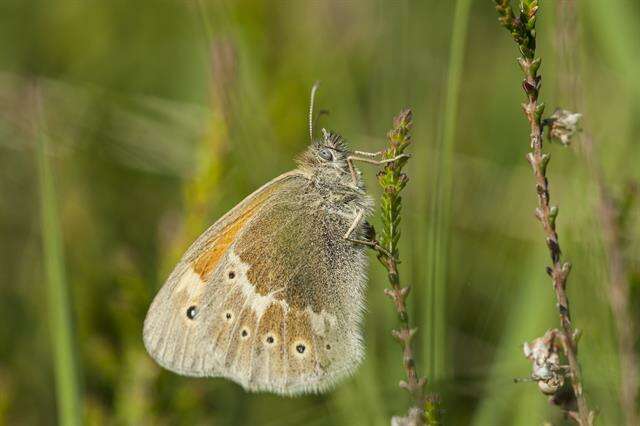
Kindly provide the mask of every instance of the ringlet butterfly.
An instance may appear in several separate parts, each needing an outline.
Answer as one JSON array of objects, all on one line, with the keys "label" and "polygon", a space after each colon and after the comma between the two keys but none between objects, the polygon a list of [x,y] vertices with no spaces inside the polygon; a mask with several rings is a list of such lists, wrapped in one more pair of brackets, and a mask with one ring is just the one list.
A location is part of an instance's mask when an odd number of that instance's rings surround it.
[{"label": "ringlet butterfly", "polygon": [[143,337],[148,353],[162,366],[181,375],[230,378],[249,391],[266,391],[286,395],[325,391],[355,370],[363,356],[361,326],[367,270],[366,245],[370,245],[366,218],[372,211],[373,201],[365,191],[360,174],[352,164],[357,160],[378,164],[394,160],[376,160],[377,153],[350,151],[340,135],[322,130],[322,137],[314,141],[312,122],[316,83],[312,90],[309,118],[311,144],[297,159],[298,167],[271,180],[246,198],[204,232],[185,253],[153,301],[145,319]]}]

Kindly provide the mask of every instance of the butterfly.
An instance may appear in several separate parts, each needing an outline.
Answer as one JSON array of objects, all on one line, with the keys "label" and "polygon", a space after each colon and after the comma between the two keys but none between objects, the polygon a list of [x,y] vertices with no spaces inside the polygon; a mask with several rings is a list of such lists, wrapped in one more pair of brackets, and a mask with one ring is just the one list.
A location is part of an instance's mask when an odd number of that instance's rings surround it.
[{"label": "butterfly", "polygon": [[297,159],[298,168],[275,178],[247,197],[204,232],[188,249],[152,302],[144,323],[143,340],[148,352],[162,367],[182,375],[220,377],[230,379],[250,391],[266,391],[284,395],[324,392],[355,371],[364,356],[361,328],[367,272],[366,246],[371,245],[367,220],[374,203],[366,192],[359,171],[353,166],[356,159],[377,164],[391,160],[373,160],[378,153],[351,152],[341,136],[323,129],[321,138],[314,140]]}]

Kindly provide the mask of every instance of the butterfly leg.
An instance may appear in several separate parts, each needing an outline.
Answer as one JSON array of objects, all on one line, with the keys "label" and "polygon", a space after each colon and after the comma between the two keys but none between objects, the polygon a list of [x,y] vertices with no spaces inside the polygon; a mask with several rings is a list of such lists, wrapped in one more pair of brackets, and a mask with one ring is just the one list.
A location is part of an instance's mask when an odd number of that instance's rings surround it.
[{"label": "butterfly leg", "polygon": [[360,223],[364,215],[364,210],[360,209],[358,209],[356,216],[354,220],[349,228],[342,238],[344,238],[348,240],[351,240],[351,235],[355,230],[356,228]]},{"label": "butterfly leg", "polygon": [[[356,185],[357,181],[357,175],[356,170],[354,166],[354,161],[359,161],[371,164],[378,165],[386,164],[392,162],[396,161],[402,158],[410,158],[410,154],[401,154],[392,158],[379,160],[374,159],[370,158],[362,157],[352,155],[347,157],[347,161],[352,178],[354,186]],[[354,154],[364,155],[368,157],[374,157],[382,154],[382,151],[376,153],[372,153],[357,151],[355,151]]]},{"label": "butterfly leg", "polygon": [[381,246],[375,238],[369,240],[367,239],[362,239],[352,238],[351,236],[362,220],[364,215],[364,209],[359,209],[353,222],[347,231],[344,235],[343,238],[351,242],[368,246],[375,250],[383,253],[389,257],[392,257],[390,253],[383,247]]},{"label": "butterfly leg", "polygon": [[357,150],[352,152],[354,153],[354,154],[367,157],[371,157],[372,158],[380,156],[385,151],[381,150],[376,152],[358,151]]}]

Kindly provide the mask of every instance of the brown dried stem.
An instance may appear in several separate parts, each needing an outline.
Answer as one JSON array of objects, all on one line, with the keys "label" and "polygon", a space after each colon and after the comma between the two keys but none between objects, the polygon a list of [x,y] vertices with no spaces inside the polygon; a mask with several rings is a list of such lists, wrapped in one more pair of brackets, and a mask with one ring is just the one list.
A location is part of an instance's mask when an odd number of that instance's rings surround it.
[{"label": "brown dried stem", "polygon": [[[620,362],[620,400],[628,426],[634,426],[640,424],[640,417],[637,406],[638,392],[638,384],[640,376],[637,353],[635,348],[637,337],[636,325],[629,304],[630,287],[628,277],[628,266],[624,257],[620,226],[618,220],[618,209],[615,202],[608,189],[604,184],[600,174],[596,174],[598,184],[599,198],[598,210],[602,227],[604,244],[609,265],[609,298],[617,333]],[[585,135],[585,145],[591,144],[589,136]]]},{"label": "brown dried stem", "polygon": [[[623,230],[620,221],[621,210],[605,180],[601,163],[597,161],[598,156],[594,152],[594,141],[588,130],[583,130],[579,150],[584,157],[588,171],[598,191],[597,212],[602,229],[603,243],[608,264],[609,282],[609,299],[617,333],[620,362],[620,403],[628,426],[640,425],[640,415],[637,404],[640,376],[638,355],[636,351],[637,331],[630,304],[630,268],[624,254]],[[577,26],[578,21],[575,0],[557,3],[559,20],[558,31],[558,44],[561,54],[566,62],[566,69],[562,74],[565,78],[563,91],[572,95],[572,100],[578,110],[584,110],[583,87],[575,53],[579,51],[579,44]]]},{"label": "brown dried stem", "polygon": [[551,205],[549,186],[546,171],[550,156],[543,152],[543,122],[544,103],[539,101],[539,93],[541,85],[541,77],[538,72],[541,62],[540,58],[536,58],[536,36],[535,25],[539,8],[538,0],[523,0],[520,4],[520,13],[516,16],[511,8],[509,0],[496,0],[496,8],[500,16],[500,23],[511,33],[519,48],[522,56],[517,59],[524,74],[523,89],[528,100],[521,105],[530,126],[530,146],[532,150],[526,157],[533,170],[538,205],[534,214],[541,224],[545,235],[546,244],[550,254],[552,265],[547,267],[547,273],[552,279],[562,331],[563,349],[569,364],[571,383],[577,406],[577,413],[567,408],[567,414],[579,424],[584,426],[593,424],[593,414],[588,407],[583,391],[581,369],[578,361],[576,335],[571,319],[566,288],[567,280],[571,267],[568,262],[563,262],[561,258],[561,249],[556,228],[557,207]]}]

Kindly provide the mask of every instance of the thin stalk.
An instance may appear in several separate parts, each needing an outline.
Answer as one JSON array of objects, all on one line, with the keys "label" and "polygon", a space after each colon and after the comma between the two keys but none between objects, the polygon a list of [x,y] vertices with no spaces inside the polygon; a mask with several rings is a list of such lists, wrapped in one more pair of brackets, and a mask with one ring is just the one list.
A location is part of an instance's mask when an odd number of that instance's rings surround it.
[{"label": "thin stalk", "polygon": [[44,266],[46,278],[46,290],[51,340],[53,350],[56,393],[58,412],[58,423],[67,426],[80,425],[81,406],[78,388],[78,381],[73,341],[73,327],[70,308],[69,292],[65,273],[61,231],[58,215],[57,199],[53,174],[49,158],[48,140],[43,130],[40,93],[34,88],[33,95],[36,103],[37,125],[36,131],[37,143],[37,156],[40,198],[41,227],[43,248]]},{"label": "thin stalk", "polygon": [[[637,324],[633,317],[629,301],[630,295],[629,268],[624,253],[623,233],[619,221],[619,209],[609,187],[606,183],[599,155],[595,152],[593,137],[587,129],[583,129],[579,151],[584,157],[588,172],[597,189],[598,195],[596,210],[601,225],[604,249],[608,265],[609,281],[608,285],[610,305],[617,333],[618,353],[620,360],[620,404],[628,426],[640,425],[640,415],[637,404],[640,375],[638,355],[635,347],[637,339]],[[567,82],[565,90],[572,97],[577,110],[585,110],[581,73],[575,56],[579,49],[580,42],[576,26],[578,21],[575,0],[569,0],[557,4],[557,13],[563,18],[558,26],[558,44],[561,54],[569,59],[565,73]]]},{"label": "thin stalk", "polygon": [[556,228],[557,207],[550,204],[550,192],[546,171],[550,156],[543,152],[543,120],[544,104],[539,99],[541,77],[538,72],[542,60],[536,57],[536,32],[535,28],[539,7],[538,0],[523,0],[520,4],[519,14],[515,15],[510,5],[510,0],[495,0],[500,22],[512,35],[521,53],[518,62],[524,74],[523,89],[527,98],[522,107],[530,127],[530,146],[532,150],[526,157],[533,170],[538,205],[534,213],[542,226],[552,263],[547,269],[547,273],[552,279],[562,331],[563,348],[569,365],[571,383],[577,406],[577,412],[568,409],[567,413],[580,425],[591,425],[593,421],[593,414],[589,408],[583,392],[581,367],[578,362],[576,335],[571,318],[566,286],[571,267],[568,262],[563,262],[561,258],[561,249]]},{"label": "thin stalk", "polygon": [[424,353],[432,355],[428,370],[429,376],[433,379],[441,378],[446,372],[446,297],[448,264],[451,229],[451,197],[453,185],[453,158],[461,81],[471,0],[457,0],[455,6],[451,39],[446,94],[443,117],[443,134],[439,151],[439,169],[433,190],[434,195],[431,207],[431,228],[429,234],[430,241],[429,260],[429,279],[430,294],[428,299],[431,307],[429,320],[430,338],[425,340]]},{"label": "thin stalk", "polygon": [[583,137],[585,147],[589,145],[585,150],[585,155],[590,166],[593,177],[597,184],[599,196],[598,203],[598,211],[602,228],[603,240],[608,262],[609,282],[609,299],[617,333],[618,347],[618,353],[620,360],[620,400],[627,426],[634,426],[640,424],[640,414],[638,410],[638,400],[640,372],[638,355],[636,351],[637,334],[636,321],[632,314],[629,302],[630,293],[629,270],[623,253],[622,232],[618,223],[619,211],[609,190],[603,183],[601,172],[592,157],[591,136],[586,133]]},{"label": "thin stalk", "polygon": [[[437,398],[426,399],[424,391],[426,379],[419,376],[412,341],[418,328],[412,328],[406,303],[409,287],[402,286],[398,269],[399,259],[398,243],[401,235],[400,231],[402,199],[400,195],[409,178],[401,171],[409,158],[403,157],[398,160],[386,164],[377,176],[379,184],[383,190],[383,194],[381,198],[381,215],[383,228],[380,245],[375,246],[378,259],[386,269],[390,288],[385,289],[385,294],[392,299],[400,321],[400,327],[391,333],[400,344],[403,352],[403,365],[407,379],[400,382],[400,387],[406,389],[412,396],[414,403],[407,416],[402,421],[412,424],[439,424],[439,412]],[[394,120],[394,128],[388,133],[389,146],[383,153],[383,158],[389,159],[399,157],[411,143],[409,132],[412,124],[412,114],[410,110],[403,110]]]}]

